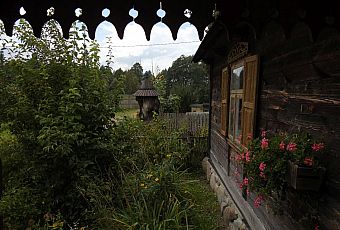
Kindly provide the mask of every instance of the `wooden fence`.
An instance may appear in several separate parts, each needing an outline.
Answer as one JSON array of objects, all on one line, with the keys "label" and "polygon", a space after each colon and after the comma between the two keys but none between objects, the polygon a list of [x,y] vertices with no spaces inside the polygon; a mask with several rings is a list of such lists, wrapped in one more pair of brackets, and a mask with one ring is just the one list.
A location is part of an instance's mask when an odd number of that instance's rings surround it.
[{"label": "wooden fence", "polygon": [[136,97],[132,95],[124,95],[123,94],[122,99],[120,102],[120,107],[123,109],[139,109],[139,105],[137,101],[136,102]]},{"label": "wooden fence", "polygon": [[207,112],[190,112],[186,113],[160,113],[159,118],[165,121],[167,126],[170,130],[174,130],[185,129],[190,135],[203,137],[207,137],[208,132],[209,118],[209,113]]},{"label": "wooden fence", "polygon": [[160,113],[159,118],[164,121],[169,131],[180,130],[186,133],[183,137],[178,140],[184,142],[189,146],[192,152],[190,161],[193,162],[197,161],[196,164],[200,162],[207,153],[208,149],[208,138],[209,116],[209,112],[190,112],[186,113]]}]

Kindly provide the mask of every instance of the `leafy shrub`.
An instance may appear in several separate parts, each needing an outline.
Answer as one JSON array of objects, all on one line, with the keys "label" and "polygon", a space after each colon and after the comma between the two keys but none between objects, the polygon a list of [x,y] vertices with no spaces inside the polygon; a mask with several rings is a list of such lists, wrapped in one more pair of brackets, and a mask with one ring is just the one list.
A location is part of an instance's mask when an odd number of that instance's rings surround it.
[{"label": "leafy shrub", "polygon": [[187,143],[185,138],[183,138],[183,130],[173,131],[169,131],[166,127],[164,122],[157,119],[151,122],[145,123],[139,120],[127,118],[117,123],[112,132],[111,141],[113,151],[119,165],[125,173],[134,170],[141,170],[150,164],[152,165],[161,163],[165,160],[169,160],[177,166],[184,165],[190,154],[190,147]]},{"label": "leafy shrub", "polygon": [[0,203],[0,211],[5,214],[5,217],[9,224],[8,229],[17,229],[26,225],[30,217],[38,215],[43,209],[44,203],[47,199],[39,195],[39,191],[27,185],[29,183],[36,183],[37,170],[33,166],[32,162],[23,154],[22,147],[15,136],[10,131],[8,125],[2,124],[0,130],[0,154],[3,170],[3,178],[5,190]]},{"label": "leafy shrub", "polygon": [[[115,108],[111,102],[112,97],[110,93],[107,79],[103,77],[98,65],[98,45],[84,38],[80,37],[77,31],[73,35],[74,39],[68,42],[62,37],[55,21],[51,20],[45,30],[50,30],[49,36],[38,40],[28,29],[28,24],[21,21],[16,29],[18,52],[16,60],[1,60],[0,82],[3,83],[0,92],[0,97],[6,100],[1,101],[0,124],[8,123],[8,131],[1,133],[2,141],[0,148],[8,148],[0,153],[4,163],[5,190],[0,203],[0,211],[4,215],[6,227],[13,229],[22,229],[32,223],[43,223],[43,216],[48,212],[54,214],[60,212],[65,219],[65,223],[71,224],[80,220],[84,226],[88,220],[82,216],[88,205],[76,187],[82,185],[84,177],[103,177],[114,161],[114,156],[111,152],[111,117]],[[6,147],[8,140],[12,140],[17,144],[11,149]],[[77,43],[81,39],[82,44]]]},{"label": "leafy shrub", "polygon": [[148,158],[150,163],[160,163],[165,159],[169,159],[177,166],[184,164],[190,153],[190,148],[187,143],[184,137],[184,130],[177,130],[171,131],[166,127],[165,122],[155,119],[153,120],[155,121],[145,124],[143,129],[140,133],[140,153],[144,155]]}]

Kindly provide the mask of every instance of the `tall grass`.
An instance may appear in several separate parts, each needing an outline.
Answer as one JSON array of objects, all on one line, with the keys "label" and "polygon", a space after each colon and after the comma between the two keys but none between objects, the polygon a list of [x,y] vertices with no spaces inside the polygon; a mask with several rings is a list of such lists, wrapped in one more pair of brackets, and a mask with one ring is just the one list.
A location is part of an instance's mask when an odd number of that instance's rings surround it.
[{"label": "tall grass", "polygon": [[[117,161],[112,173],[105,173],[106,179],[84,178],[83,187],[79,186],[79,191],[88,202],[91,209],[86,212],[87,218],[92,224],[90,229],[112,229],[123,230],[127,229],[140,230],[167,230],[186,229],[209,230],[218,229],[218,222],[219,210],[217,201],[204,182],[198,180],[198,174],[188,171],[198,167],[186,167],[200,161],[193,161],[198,155],[194,157],[189,154],[199,154],[191,150],[186,142],[179,141],[182,137],[179,131],[169,133],[158,120],[154,123],[142,124],[127,119],[116,127],[114,136],[121,144],[115,148],[121,153],[117,155]],[[192,163],[188,164],[189,159]]]},{"label": "tall grass", "polygon": [[112,217],[105,219],[110,221],[106,226],[101,224],[102,229],[148,229],[152,230],[171,229],[192,229],[188,222],[188,213],[191,206],[187,207],[175,197],[172,197],[167,200],[164,200],[159,203],[153,203],[145,200],[143,195],[142,198],[135,201],[133,205],[128,206],[126,209],[116,212],[112,213]]}]

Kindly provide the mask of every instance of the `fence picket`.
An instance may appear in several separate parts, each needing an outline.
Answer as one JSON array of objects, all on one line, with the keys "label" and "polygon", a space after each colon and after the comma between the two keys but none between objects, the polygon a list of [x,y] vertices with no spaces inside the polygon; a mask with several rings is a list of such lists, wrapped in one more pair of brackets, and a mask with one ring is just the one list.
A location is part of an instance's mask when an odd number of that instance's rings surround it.
[{"label": "fence picket", "polygon": [[199,134],[197,132],[202,130],[203,129],[208,129],[209,117],[209,113],[207,112],[197,113],[191,112],[187,112],[189,113],[161,113],[159,117],[161,118],[159,119],[165,120],[168,127],[171,131],[186,127],[187,128],[187,132],[191,134],[191,135],[195,135]]}]

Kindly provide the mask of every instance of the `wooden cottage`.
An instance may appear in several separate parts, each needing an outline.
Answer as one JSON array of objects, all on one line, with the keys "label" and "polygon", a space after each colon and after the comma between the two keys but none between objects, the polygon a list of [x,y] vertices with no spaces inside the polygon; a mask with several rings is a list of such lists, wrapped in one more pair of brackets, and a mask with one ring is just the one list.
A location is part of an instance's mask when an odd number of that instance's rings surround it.
[{"label": "wooden cottage", "polygon": [[275,131],[280,130],[290,132],[307,131],[317,138],[324,138],[329,150],[326,180],[320,192],[310,193],[311,201],[318,207],[315,214],[319,216],[319,223],[314,227],[324,229],[340,229],[340,160],[339,156],[340,148],[340,46],[339,25],[339,7],[335,2],[309,1],[248,1],[248,8],[243,10],[240,15],[228,16],[227,9],[216,9],[215,14],[216,20],[209,27],[206,35],[194,57],[194,62],[203,61],[210,65],[210,121],[209,154],[210,162],[218,177],[222,182],[244,218],[245,225],[253,229],[304,229],[297,222],[304,214],[309,212],[309,206],[301,201],[303,194],[294,191],[287,194],[286,209],[279,215],[273,215],[265,207],[255,208],[251,197],[246,198],[236,182],[242,180],[242,166],[236,160],[236,155],[240,153],[238,146],[247,144],[249,135],[259,137],[262,129]]}]

